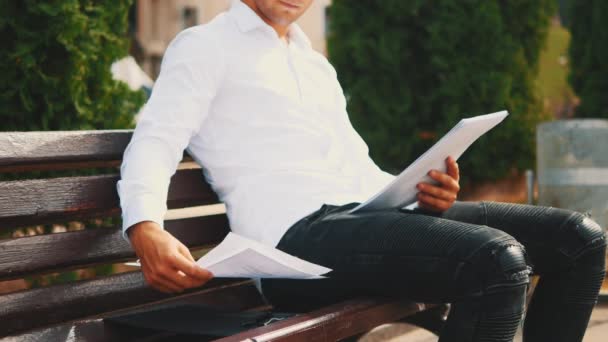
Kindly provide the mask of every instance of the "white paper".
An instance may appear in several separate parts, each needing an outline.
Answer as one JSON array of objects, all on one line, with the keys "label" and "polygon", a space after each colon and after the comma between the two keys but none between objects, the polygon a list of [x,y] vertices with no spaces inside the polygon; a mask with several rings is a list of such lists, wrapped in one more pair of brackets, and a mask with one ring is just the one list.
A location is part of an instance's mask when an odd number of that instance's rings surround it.
[{"label": "white paper", "polygon": [[276,249],[230,232],[221,243],[197,261],[197,264],[213,273],[214,277],[239,278],[277,278],[310,279],[324,278],[323,274],[328,273],[331,269],[305,261]]},{"label": "white paper", "polygon": [[427,151],[411,164],[383,189],[364,203],[350,210],[349,214],[358,211],[369,211],[396,208],[403,208],[416,202],[416,196],[418,192],[416,185],[421,182],[435,183],[426,173],[433,169],[446,173],[445,159],[451,155],[456,161],[472,143],[503,120],[508,114],[507,110],[494,113],[463,119]]}]

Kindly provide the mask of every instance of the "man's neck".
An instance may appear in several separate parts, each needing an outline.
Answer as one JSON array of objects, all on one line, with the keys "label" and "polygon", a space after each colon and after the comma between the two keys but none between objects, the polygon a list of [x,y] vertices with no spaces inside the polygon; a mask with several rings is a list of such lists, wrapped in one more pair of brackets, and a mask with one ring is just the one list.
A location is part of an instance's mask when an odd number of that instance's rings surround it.
[{"label": "man's neck", "polygon": [[265,22],[269,24],[277,33],[277,34],[281,39],[286,41],[287,43],[288,41],[288,27],[275,25],[267,21],[265,20],[267,19],[262,18]]}]

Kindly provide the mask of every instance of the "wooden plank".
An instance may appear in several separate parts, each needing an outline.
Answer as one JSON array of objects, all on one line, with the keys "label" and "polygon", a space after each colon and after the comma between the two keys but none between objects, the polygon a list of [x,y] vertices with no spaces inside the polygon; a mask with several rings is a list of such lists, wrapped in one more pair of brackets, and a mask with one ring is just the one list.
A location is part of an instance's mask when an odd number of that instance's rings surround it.
[{"label": "wooden plank", "polygon": [[[92,131],[42,131],[20,132],[0,132],[0,173],[33,171],[38,170],[58,170],[103,167],[115,167],[120,165],[124,151],[130,140],[133,132],[132,130],[94,130]],[[184,153],[184,161],[192,161],[191,157]]]},{"label": "wooden plank", "polygon": [[111,314],[122,313],[129,309],[137,308],[142,309],[153,304],[157,304],[178,298],[186,298],[194,296],[203,296],[206,305],[218,307],[228,310],[240,310],[258,306],[263,304],[261,296],[250,280],[225,280],[214,279],[201,288],[191,290],[179,295],[168,295],[155,290],[146,285],[140,271],[119,274],[97,279],[35,289],[8,294],[0,297],[0,336],[7,335],[75,320],[98,316],[106,316]]},{"label": "wooden plank", "polygon": [[[35,236],[4,240],[0,240],[0,280],[5,280],[23,277],[29,275],[85,267],[102,263],[117,262],[133,259],[135,255],[131,247],[122,236],[122,230],[118,227],[113,228],[104,228],[90,229],[79,231]],[[165,222],[165,228],[181,241],[189,247],[194,248],[212,245],[219,243],[229,231],[228,221],[225,215],[213,215],[213,216],[189,218]]]},{"label": "wooden plank", "polygon": [[39,165],[99,161],[112,161],[121,160],[123,152],[132,137],[132,130],[102,130],[98,131],[58,131],[36,132],[0,132],[0,172],[5,172],[11,169],[16,170],[20,167],[25,170],[28,166]]},{"label": "wooden plank", "polygon": [[300,341],[304,342],[311,341],[335,341],[366,332],[375,327],[382,324],[396,321],[404,317],[435,306],[434,304],[427,305],[418,303],[385,299],[355,299],[330,306],[310,313],[303,314],[259,328],[254,329],[228,337],[216,340],[216,342],[230,342],[253,341],[259,342],[276,341]]},{"label": "wooden plank", "polygon": [[101,318],[84,320],[48,327],[36,329],[22,333],[8,336],[4,338],[0,337],[0,341],[5,342],[25,341],[30,342],[56,341],[67,342],[78,342],[89,341],[94,342],[135,341],[157,341],[163,338],[173,337],[175,335],[140,329],[128,329],[107,324]]},{"label": "wooden plank", "polygon": [[[108,161],[94,161],[72,162],[59,162],[55,163],[51,162],[40,164],[14,165],[0,166],[0,174],[5,173],[21,173],[31,171],[45,171],[68,170],[103,168],[118,168],[121,164],[122,160],[110,160]],[[184,156],[180,163],[180,167],[184,163],[194,163],[193,159],[184,152]]]},{"label": "wooden plank", "polygon": [[[99,175],[80,177],[65,177],[59,178],[0,182],[0,229],[61,221],[66,221],[91,217],[120,216],[119,199],[116,188],[116,183],[119,179],[119,175]],[[217,197],[205,180],[200,169],[178,170],[171,180],[170,184],[167,204],[169,208],[179,208],[197,205],[217,203]]]}]

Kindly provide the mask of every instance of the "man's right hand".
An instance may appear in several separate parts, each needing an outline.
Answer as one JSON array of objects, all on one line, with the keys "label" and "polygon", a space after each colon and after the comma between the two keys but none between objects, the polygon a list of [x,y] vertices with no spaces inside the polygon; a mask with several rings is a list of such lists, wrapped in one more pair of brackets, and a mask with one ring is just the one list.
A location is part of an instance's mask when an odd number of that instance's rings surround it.
[{"label": "man's right hand", "polygon": [[127,232],[132,245],[139,259],[146,282],[153,287],[163,292],[170,293],[181,292],[186,289],[201,286],[213,277],[212,273],[197,265],[187,247],[169,233],[162,229],[157,223],[150,221],[142,221],[130,227]]}]

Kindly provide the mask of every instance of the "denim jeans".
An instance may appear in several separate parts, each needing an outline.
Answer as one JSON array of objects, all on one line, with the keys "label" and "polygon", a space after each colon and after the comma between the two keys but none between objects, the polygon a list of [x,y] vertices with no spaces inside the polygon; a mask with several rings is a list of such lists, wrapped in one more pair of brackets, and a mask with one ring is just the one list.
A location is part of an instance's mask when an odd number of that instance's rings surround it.
[{"label": "denim jeans", "polygon": [[[578,342],[582,340],[605,273],[606,234],[598,224],[583,214],[558,208],[491,202],[456,202],[452,208],[440,214],[416,210],[412,211],[401,209],[349,214],[348,210],[359,204],[353,203],[340,206],[326,205],[295,223],[280,240],[277,248],[300,258],[331,268],[326,278],[313,280],[275,279],[262,279],[262,289],[269,302],[282,310],[304,311],[309,310],[357,296],[385,296],[429,303],[451,303],[450,313],[440,336],[439,342],[496,341],[512,341],[520,321],[524,319],[524,341]],[[541,275],[528,308],[524,307],[530,274]]]}]

